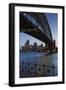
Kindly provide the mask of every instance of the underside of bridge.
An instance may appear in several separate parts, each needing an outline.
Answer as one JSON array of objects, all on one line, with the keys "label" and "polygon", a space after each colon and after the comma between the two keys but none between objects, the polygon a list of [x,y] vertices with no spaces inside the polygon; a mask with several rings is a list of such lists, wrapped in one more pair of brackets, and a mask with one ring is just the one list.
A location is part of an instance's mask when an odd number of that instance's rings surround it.
[{"label": "underside of bridge", "polygon": [[51,32],[50,27],[48,23],[47,19],[44,13],[32,13],[20,12],[20,32],[23,32],[32,36],[38,39],[43,42],[49,46],[50,49],[53,44],[53,40]]}]

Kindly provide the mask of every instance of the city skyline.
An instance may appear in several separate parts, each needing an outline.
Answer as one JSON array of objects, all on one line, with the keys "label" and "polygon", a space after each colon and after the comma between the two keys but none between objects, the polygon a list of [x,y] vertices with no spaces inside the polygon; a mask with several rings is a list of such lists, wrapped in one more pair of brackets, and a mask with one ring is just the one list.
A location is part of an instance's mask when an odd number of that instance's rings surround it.
[{"label": "city skyline", "polygon": [[[57,37],[58,39],[58,32],[57,34],[58,30],[58,25],[57,24],[58,20],[57,22],[58,18],[58,17],[56,13],[45,13],[46,16],[50,27],[53,39],[54,40],[56,40],[56,44],[58,47],[58,42]],[[37,45],[39,45],[43,44],[44,47],[45,43],[29,35],[22,32],[20,32],[19,35],[19,47],[25,46],[24,45],[27,40],[29,40],[31,45],[33,45],[34,42],[37,42]]]}]

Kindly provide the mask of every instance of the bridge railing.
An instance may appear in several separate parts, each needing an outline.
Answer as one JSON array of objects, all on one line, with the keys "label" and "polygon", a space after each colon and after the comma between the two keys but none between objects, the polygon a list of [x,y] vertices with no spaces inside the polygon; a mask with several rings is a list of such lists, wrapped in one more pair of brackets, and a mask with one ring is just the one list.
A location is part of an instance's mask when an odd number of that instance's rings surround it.
[{"label": "bridge railing", "polygon": [[48,65],[44,65],[43,63],[43,65],[35,63],[36,64],[22,62],[20,65],[20,77],[31,77],[34,76],[34,77],[38,76],[36,77],[41,76],[57,76],[57,66],[51,65],[53,66]]}]

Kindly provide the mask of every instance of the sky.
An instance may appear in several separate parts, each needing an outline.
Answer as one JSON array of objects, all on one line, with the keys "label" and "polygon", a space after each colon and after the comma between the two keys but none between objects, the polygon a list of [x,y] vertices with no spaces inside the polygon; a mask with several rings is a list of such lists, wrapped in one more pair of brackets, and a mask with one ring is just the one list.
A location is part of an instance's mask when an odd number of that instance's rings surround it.
[{"label": "sky", "polygon": [[50,27],[53,39],[54,40],[55,38],[57,47],[58,45],[58,14],[56,13],[47,13],[45,14],[48,20]]},{"label": "sky", "polygon": [[[58,47],[58,20],[57,22],[58,18],[58,17],[56,13],[45,13],[46,16],[49,23],[49,24],[51,31],[53,39],[54,40],[56,40],[56,44]],[[46,44],[41,41],[27,34],[20,32],[19,35],[19,47],[25,46],[24,45],[27,40],[31,41],[30,42],[30,45],[33,45],[35,41],[36,43],[37,41],[37,45],[43,44],[44,45]]]}]

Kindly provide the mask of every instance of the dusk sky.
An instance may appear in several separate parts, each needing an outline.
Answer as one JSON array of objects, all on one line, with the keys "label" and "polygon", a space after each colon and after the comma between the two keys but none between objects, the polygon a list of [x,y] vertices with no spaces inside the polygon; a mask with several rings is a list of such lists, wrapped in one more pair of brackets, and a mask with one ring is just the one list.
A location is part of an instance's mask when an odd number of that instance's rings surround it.
[{"label": "dusk sky", "polygon": [[[57,40],[56,41],[56,45],[58,46],[58,18],[57,14],[53,13],[55,14],[51,13],[45,13],[46,16],[48,20],[50,26],[53,39]],[[33,43],[36,42],[37,42],[37,45],[40,45],[42,43],[44,46],[44,43],[37,39],[27,34],[20,32],[19,35],[19,47],[23,46],[27,40],[29,40],[31,45],[35,44]]]}]

